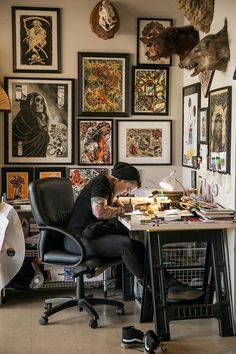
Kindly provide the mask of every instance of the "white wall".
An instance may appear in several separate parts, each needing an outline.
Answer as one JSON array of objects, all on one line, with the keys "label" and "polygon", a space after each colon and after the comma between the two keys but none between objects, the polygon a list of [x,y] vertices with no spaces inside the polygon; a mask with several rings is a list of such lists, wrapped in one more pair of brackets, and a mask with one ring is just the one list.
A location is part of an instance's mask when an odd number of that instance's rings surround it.
[{"label": "white wall", "polygon": [[[236,41],[235,22],[236,4],[235,0],[224,0],[226,1],[216,0],[215,3],[215,7],[214,16],[210,31],[209,33],[216,33],[223,28],[225,16],[227,18],[230,52],[230,60],[228,64],[226,72],[215,71],[214,77],[211,86],[211,90],[226,86],[232,86],[232,112],[231,135],[231,175],[224,175],[210,172],[205,169],[201,169],[199,172],[200,176],[207,177],[211,181],[215,181],[219,187],[219,193],[217,197],[215,197],[215,201],[226,207],[230,207],[234,209],[236,201],[235,196],[235,146],[236,142],[235,137],[236,125],[235,121],[236,111],[236,107],[235,103],[236,97],[236,80],[232,79],[236,64]],[[236,279],[235,268],[236,268],[235,261],[235,232],[231,230],[228,234],[228,238],[230,266],[234,303],[236,304],[235,279]],[[191,72],[184,69],[184,86],[186,86],[198,82],[198,76],[190,77]],[[183,177],[184,185],[189,185],[191,169],[183,168]],[[208,107],[208,100],[201,94],[201,107]],[[201,39],[207,35],[201,32]],[[189,24],[188,23],[185,19],[185,24]]]},{"label": "white wall", "polygon": [[[18,1],[0,0],[0,82],[2,85],[4,76],[33,77],[54,77],[77,78],[77,52],[81,51],[100,52],[119,52],[130,53],[131,57],[131,65],[136,65],[137,24],[137,17],[165,18],[172,18],[175,25],[179,26],[183,24],[183,15],[178,11],[175,0],[148,0],[144,1],[128,0],[112,0],[120,16],[120,28],[114,38],[106,41],[97,37],[90,28],[89,17],[93,7],[97,4],[98,0],[55,0],[51,1],[45,0],[38,1],[32,0]],[[62,74],[41,74],[13,73],[12,68],[12,44],[11,21],[11,6],[26,6],[57,7],[62,9],[61,33],[62,59]],[[181,139],[181,91],[183,79],[182,71],[177,66],[178,60],[176,56],[173,61],[173,65],[170,69],[170,89],[169,116],[134,116],[129,119],[169,119],[173,120],[173,166],[139,166],[142,170],[143,179],[159,182],[161,179],[173,169],[177,169],[181,175],[181,146],[179,143]],[[0,141],[3,141],[3,114],[0,114]],[[0,167],[4,162],[4,154],[3,147],[0,147]],[[75,145],[75,165],[77,162],[77,145]]]}]

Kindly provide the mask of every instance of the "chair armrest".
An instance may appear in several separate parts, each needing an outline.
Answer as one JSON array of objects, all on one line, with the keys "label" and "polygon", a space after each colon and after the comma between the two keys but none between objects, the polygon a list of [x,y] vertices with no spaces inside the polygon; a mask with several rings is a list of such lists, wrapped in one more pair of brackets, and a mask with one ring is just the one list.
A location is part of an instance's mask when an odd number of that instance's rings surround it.
[{"label": "chair armrest", "polygon": [[74,242],[75,242],[78,247],[79,247],[80,251],[81,260],[82,262],[86,255],[86,253],[85,248],[81,241],[78,239],[74,237],[72,233],[68,233],[66,230],[61,227],[55,226],[45,226],[38,228],[41,230],[50,230],[58,232],[58,234],[64,237],[65,236],[69,238]]}]

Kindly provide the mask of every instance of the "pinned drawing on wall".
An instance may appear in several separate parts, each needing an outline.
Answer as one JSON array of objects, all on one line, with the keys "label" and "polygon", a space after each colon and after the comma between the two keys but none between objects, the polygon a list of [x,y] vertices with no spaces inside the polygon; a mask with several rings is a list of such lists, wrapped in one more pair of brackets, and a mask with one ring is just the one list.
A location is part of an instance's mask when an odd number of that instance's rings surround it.
[{"label": "pinned drawing on wall", "polygon": [[5,115],[5,136],[6,140],[5,159],[5,163],[14,164],[43,164],[61,164],[73,162],[73,113],[74,79],[24,78],[5,78],[5,85],[12,103],[12,108],[11,113]]},{"label": "pinned drawing on wall", "polygon": [[60,8],[26,7],[18,7],[14,6],[12,9],[12,24],[13,46],[13,71],[16,72],[61,72],[61,62],[60,58],[61,54],[60,43]]},{"label": "pinned drawing on wall", "polygon": [[199,119],[198,119],[200,104],[200,83],[195,83],[197,84],[190,85],[183,88],[183,97],[182,120],[182,140],[183,138],[182,147],[182,166],[187,167],[198,169],[199,144],[198,143],[198,135],[199,127],[198,129]]},{"label": "pinned drawing on wall", "polygon": [[208,169],[214,171],[221,173],[230,173],[231,131],[231,103],[232,87],[228,86],[210,91],[209,96],[209,150]]},{"label": "pinned drawing on wall", "polygon": [[198,74],[199,80],[201,84],[202,94],[203,92],[204,97],[208,97],[209,92],[210,88],[214,75],[215,71],[213,70],[203,70],[205,71],[201,72]]}]

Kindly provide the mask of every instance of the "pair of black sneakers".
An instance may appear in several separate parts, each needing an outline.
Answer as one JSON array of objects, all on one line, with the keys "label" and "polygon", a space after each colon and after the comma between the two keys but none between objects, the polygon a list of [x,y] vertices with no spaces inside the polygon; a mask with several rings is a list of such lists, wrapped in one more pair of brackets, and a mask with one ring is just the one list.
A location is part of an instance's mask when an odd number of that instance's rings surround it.
[{"label": "pair of black sneakers", "polygon": [[126,348],[136,347],[141,345],[144,346],[144,353],[153,354],[155,354],[155,351],[160,344],[161,343],[161,339],[154,331],[150,330],[145,333],[140,330],[137,329],[133,326],[129,326],[127,327],[123,327],[122,330],[122,345]]}]

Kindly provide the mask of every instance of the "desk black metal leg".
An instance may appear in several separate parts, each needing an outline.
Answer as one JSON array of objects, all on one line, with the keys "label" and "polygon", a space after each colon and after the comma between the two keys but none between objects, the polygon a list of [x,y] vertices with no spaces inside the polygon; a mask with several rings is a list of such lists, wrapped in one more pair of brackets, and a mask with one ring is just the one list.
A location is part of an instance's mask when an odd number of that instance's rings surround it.
[{"label": "desk black metal leg", "polygon": [[227,272],[227,267],[225,255],[224,250],[224,238],[223,231],[220,231],[220,235],[217,236],[212,244],[212,248],[213,265],[215,265],[214,270],[215,274],[214,275],[215,279],[216,297],[216,303],[218,315],[219,331],[221,336],[232,336],[233,334],[232,312],[231,307],[229,287]]},{"label": "desk black metal leg", "polygon": [[152,292],[150,286],[150,271],[148,253],[148,246],[146,246],[145,265],[145,273],[143,287],[142,300],[140,318],[140,323],[148,322],[152,322],[153,320],[153,309],[152,296]]},{"label": "desk black metal leg", "polygon": [[169,341],[170,337],[169,322],[167,314],[167,309],[165,289],[164,268],[162,264],[162,256],[160,238],[159,234],[155,233],[156,234],[148,234],[147,236],[148,246],[149,264],[151,283],[152,291],[153,311],[155,327],[155,332],[161,337],[163,341]]}]

